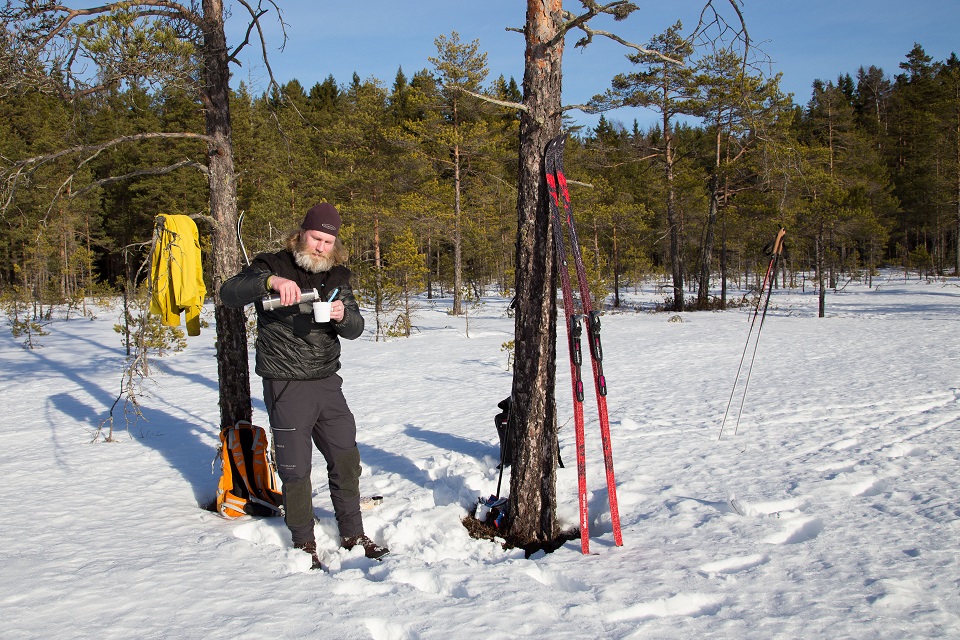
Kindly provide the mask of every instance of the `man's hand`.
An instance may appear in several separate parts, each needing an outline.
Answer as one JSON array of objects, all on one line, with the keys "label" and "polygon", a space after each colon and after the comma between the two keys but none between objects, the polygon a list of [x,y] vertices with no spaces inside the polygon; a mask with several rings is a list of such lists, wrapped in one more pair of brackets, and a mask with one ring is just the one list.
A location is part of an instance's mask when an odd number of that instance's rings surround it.
[{"label": "man's hand", "polygon": [[299,285],[294,281],[278,276],[274,275],[269,278],[269,287],[280,294],[280,305],[285,307],[300,302],[301,292]]},{"label": "man's hand", "polygon": [[344,303],[340,300],[334,300],[331,304],[331,308],[330,315],[331,321],[338,322],[342,321],[344,317],[345,311]]}]

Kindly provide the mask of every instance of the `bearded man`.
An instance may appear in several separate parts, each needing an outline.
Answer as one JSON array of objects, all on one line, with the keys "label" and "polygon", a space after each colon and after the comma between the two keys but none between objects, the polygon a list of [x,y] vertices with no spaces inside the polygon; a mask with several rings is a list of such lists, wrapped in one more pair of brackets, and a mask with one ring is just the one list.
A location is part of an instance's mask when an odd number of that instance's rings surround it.
[{"label": "bearded man", "polygon": [[[340,375],[340,337],[353,340],[361,335],[365,324],[350,285],[351,272],[345,265],[348,255],[337,235],[342,221],[336,208],[327,202],[309,208],[300,227],[289,234],[284,250],[256,255],[250,266],[222,284],[219,295],[224,304],[235,309],[254,302],[257,311],[256,372],[263,380],[264,397],[272,433],[278,473],[282,483],[286,523],[295,547],[311,554],[314,569],[321,567],[315,539],[311,481],[312,441],[326,460],[329,491],[343,547],[349,549],[361,544],[367,557],[379,559],[389,551],[364,535],[360,506],[360,456],[356,441],[356,423],[343,394]],[[310,303],[301,303],[301,291],[316,289],[323,301],[331,300],[329,322],[316,322]],[[276,291],[280,301],[265,311],[261,298]]]}]

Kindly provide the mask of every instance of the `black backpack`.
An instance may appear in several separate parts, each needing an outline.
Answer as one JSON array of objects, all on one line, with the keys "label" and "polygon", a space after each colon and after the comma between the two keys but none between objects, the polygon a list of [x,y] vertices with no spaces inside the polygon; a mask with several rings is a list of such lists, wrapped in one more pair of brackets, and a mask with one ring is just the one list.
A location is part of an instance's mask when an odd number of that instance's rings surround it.
[{"label": "black backpack", "polygon": [[[500,444],[500,452],[501,468],[504,468],[512,464],[512,453],[510,440],[509,425],[510,412],[512,399],[508,397],[497,404],[501,411],[494,418],[495,426],[499,436]],[[565,468],[560,455],[559,441],[557,443],[558,467]]]},{"label": "black backpack", "polygon": [[507,397],[497,405],[502,411],[494,416],[495,426],[499,436],[500,444],[500,458],[502,467],[510,466],[512,462],[512,452],[510,448],[509,435],[507,431],[508,427],[511,402],[511,398]]}]

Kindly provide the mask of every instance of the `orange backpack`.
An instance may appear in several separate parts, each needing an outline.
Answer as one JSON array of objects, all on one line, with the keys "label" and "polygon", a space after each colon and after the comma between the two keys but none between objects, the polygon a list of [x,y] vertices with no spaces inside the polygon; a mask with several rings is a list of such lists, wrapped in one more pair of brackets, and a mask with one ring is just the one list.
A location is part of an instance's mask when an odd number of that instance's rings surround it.
[{"label": "orange backpack", "polygon": [[217,493],[217,510],[222,516],[232,519],[245,515],[264,516],[283,516],[283,501],[275,466],[268,450],[268,444],[265,430],[247,421],[239,421],[234,425],[221,429],[218,451],[222,470]]}]

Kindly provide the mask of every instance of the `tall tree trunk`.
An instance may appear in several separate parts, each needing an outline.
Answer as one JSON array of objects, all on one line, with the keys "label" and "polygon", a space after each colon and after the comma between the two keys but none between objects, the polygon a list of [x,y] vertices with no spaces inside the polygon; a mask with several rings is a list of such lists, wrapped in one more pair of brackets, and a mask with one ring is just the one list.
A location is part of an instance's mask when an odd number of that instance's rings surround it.
[{"label": "tall tree trunk", "polygon": [[514,374],[512,388],[511,430],[514,455],[510,481],[511,507],[507,532],[512,539],[522,544],[553,539],[559,533],[556,518],[556,439],[557,425],[555,395],[556,358],[556,279],[549,205],[543,170],[543,152],[549,140],[559,134],[561,123],[561,66],[564,40],[549,44],[558,32],[562,8],[562,0],[527,0],[525,66],[523,85],[523,103],[526,107],[520,118],[517,255],[516,260],[516,321]]},{"label": "tall tree trunk", "polygon": [[208,176],[210,192],[210,213],[214,221],[212,227],[213,284],[217,333],[217,353],[221,426],[233,425],[240,420],[252,420],[252,411],[246,331],[246,318],[242,309],[231,309],[223,305],[219,296],[220,285],[240,268],[240,255],[236,236],[237,200],[230,120],[228,55],[225,37],[222,0],[203,0],[205,112],[206,133],[213,138],[208,151]]},{"label": "tall tree trunk", "polygon": [[955,261],[955,275],[960,276],[960,104],[956,110],[957,120],[955,143],[956,160],[954,177],[955,181],[956,209],[957,231]]},{"label": "tall tree trunk", "polygon": [[425,267],[426,267],[424,276],[425,280],[425,286],[428,300],[433,300],[433,293],[432,289],[433,285],[432,276],[432,232],[428,232],[427,237],[427,241],[425,253]]},{"label": "tall tree trunk", "polygon": [[374,270],[374,306],[376,326],[375,340],[379,341],[382,335],[386,339],[386,329],[383,316],[384,312],[383,267],[381,255],[380,237],[379,230],[379,214],[378,209],[375,209],[373,215]]},{"label": "tall tree trunk", "polygon": [[829,276],[829,287],[835,290],[837,286],[836,259],[836,254],[833,231],[834,227],[831,222],[829,233],[828,244],[822,247],[824,255],[828,262]]},{"label": "tall tree trunk", "polygon": [[[669,228],[670,244],[670,255],[673,284],[673,311],[685,311],[683,280],[684,265],[682,252],[683,248],[681,224],[676,211],[676,197],[674,181],[673,139],[669,129],[670,125],[669,113],[665,108],[663,116],[665,147],[665,171],[667,194],[667,220]],[[665,97],[667,92],[665,86],[664,91]]]},{"label": "tall tree trunk", "polygon": [[452,312],[457,317],[463,313],[462,299],[463,295],[462,258],[461,196],[460,144],[454,144],[454,173],[455,195],[453,241],[454,245],[453,303]]},{"label": "tall tree trunk", "polygon": [[719,176],[715,173],[710,182],[710,188],[707,220],[702,252],[697,303],[698,309],[706,309],[709,304],[709,289],[712,266],[712,258],[719,197],[718,189],[719,181]]},{"label": "tall tree trunk", "polygon": [[727,245],[725,225],[725,220],[721,220],[720,226],[721,230],[720,270],[721,283],[720,307],[721,311],[726,309],[727,289]]},{"label": "tall tree trunk", "polygon": [[614,222],[612,229],[613,282],[614,290],[614,308],[620,309],[621,303],[619,294],[620,282],[619,278],[620,266],[620,261],[616,222]]},{"label": "tall tree trunk", "polygon": [[709,199],[707,221],[703,245],[697,304],[698,308],[705,309],[709,302],[709,289],[715,231],[721,194],[720,195],[721,184],[720,177],[722,142],[722,120],[719,116],[715,123],[716,129],[714,171],[709,184]]},{"label": "tall tree trunk", "polygon": [[816,274],[818,286],[818,317],[822,318],[825,317],[825,295],[826,291],[824,273],[825,250],[824,243],[824,224],[820,222],[817,230],[815,242],[815,250]]}]

